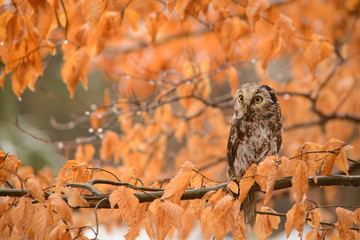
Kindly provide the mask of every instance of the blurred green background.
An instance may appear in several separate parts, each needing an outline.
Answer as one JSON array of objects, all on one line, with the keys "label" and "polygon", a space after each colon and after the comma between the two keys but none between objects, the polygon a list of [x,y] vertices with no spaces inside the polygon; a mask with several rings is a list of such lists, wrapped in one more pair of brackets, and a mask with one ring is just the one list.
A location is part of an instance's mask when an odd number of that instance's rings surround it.
[{"label": "blurred green background", "polygon": [[90,136],[88,129],[90,125],[88,121],[83,122],[71,129],[56,129],[51,124],[51,118],[55,119],[57,123],[65,124],[84,115],[86,111],[90,111],[91,104],[102,104],[104,96],[104,90],[108,84],[103,78],[102,74],[98,72],[91,73],[88,77],[88,91],[84,90],[80,83],[76,90],[74,99],[70,99],[69,93],[61,77],[62,55],[49,56],[44,63],[44,75],[37,80],[35,93],[27,89],[22,93],[21,101],[13,94],[11,83],[11,74],[6,75],[5,85],[4,89],[0,89],[0,150],[14,154],[18,156],[24,165],[30,165],[36,169],[40,169],[45,166],[49,166],[56,172],[63,166],[66,159],[64,158],[65,151],[57,146],[55,143],[45,143],[32,137],[22,131],[16,126],[16,121],[19,127],[39,138],[51,141],[73,141],[80,136]]}]

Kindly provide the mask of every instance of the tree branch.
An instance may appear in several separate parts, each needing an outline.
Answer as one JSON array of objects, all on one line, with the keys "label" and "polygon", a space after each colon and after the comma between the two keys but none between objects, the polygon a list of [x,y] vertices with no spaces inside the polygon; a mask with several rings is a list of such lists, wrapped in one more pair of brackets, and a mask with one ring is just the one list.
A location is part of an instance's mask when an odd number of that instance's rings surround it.
[{"label": "tree branch", "polygon": [[[360,175],[347,176],[339,175],[335,176],[317,176],[317,182],[311,177],[309,177],[309,186],[335,186],[333,185],[360,187]],[[216,186],[192,189],[189,189],[184,192],[181,198],[183,200],[200,199],[207,193],[211,191],[216,191],[220,189],[224,189],[227,187],[227,183],[216,185]],[[164,192],[163,190],[159,191],[156,189],[141,187],[135,187],[143,192],[133,194],[139,199],[139,203],[150,202],[156,199],[161,198]],[[103,194],[98,192],[94,195],[81,195],[89,202],[89,208],[110,208],[110,204],[108,200],[103,198],[107,198],[110,194]],[[0,196],[20,197],[30,193],[28,190],[14,189],[0,189]],[[275,180],[274,190],[290,188],[293,185],[291,184],[292,176]],[[98,184],[103,183],[101,184],[119,185],[133,188],[131,183],[117,182],[99,179],[95,182]],[[69,183],[67,186],[84,189],[86,184],[90,186],[96,183],[92,182],[90,183]],[[256,184],[252,186],[252,191],[260,191],[260,187]],[[45,197],[47,198],[54,193],[50,192],[44,192]],[[62,195],[63,199],[67,201],[67,195]],[[151,190],[154,192],[149,192]]]}]

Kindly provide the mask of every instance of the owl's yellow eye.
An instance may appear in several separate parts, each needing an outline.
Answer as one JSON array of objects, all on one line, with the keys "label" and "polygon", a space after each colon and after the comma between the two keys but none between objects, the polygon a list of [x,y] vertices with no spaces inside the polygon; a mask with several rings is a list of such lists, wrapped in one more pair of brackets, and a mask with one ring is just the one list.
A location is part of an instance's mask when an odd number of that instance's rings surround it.
[{"label": "owl's yellow eye", "polygon": [[262,101],[262,97],[258,96],[254,98],[254,102],[257,103],[261,103]]},{"label": "owl's yellow eye", "polygon": [[244,100],[244,98],[241,94],[238,99],[241,104]]}]

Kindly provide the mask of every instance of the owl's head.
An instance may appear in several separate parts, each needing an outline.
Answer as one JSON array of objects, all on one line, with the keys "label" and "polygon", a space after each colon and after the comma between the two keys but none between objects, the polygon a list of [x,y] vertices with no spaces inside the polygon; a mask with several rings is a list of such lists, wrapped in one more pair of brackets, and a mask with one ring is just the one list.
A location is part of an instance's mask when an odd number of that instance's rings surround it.
[{"label": "owl's head", "polygon": [[235,103],[234,108],[235,112],[238,116],[251,115],[264,115],[268,113],[273,109],[278,109],[279,105],[275,91],[271,87],[267,85],[259,85],[251,83],[247,83],[239,87],[236,93]]}]

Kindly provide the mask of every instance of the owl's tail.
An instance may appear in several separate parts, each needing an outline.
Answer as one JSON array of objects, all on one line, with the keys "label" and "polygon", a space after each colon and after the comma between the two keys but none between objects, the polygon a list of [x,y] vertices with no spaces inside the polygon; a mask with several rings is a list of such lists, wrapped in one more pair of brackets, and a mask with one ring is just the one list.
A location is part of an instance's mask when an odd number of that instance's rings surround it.
[{"label": "owl's tail", "polygon": [[252,227],[254,226],[256,218],[256,208],[257,196],[257,192],[253,191],[249,191],[243,202],[241,206],[241,210],[243,210],[244,214],[245,222],[246,224],[251,226]]}]

